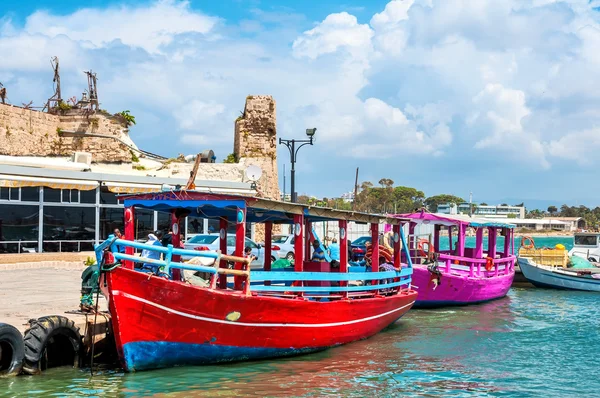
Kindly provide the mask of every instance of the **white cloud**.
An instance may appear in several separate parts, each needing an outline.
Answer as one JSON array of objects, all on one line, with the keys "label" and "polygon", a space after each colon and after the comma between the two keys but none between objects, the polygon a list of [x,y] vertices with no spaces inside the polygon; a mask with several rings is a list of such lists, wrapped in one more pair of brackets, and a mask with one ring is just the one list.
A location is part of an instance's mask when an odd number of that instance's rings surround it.
[{"label": "white cloud", "polygon": [[494,150],[498,151],[503,150],[509,151],[514,158],[523,157],[527,160],[538,163],[541,168],[548,169],[551,165],[546,158],[542,144],[534,133],[526,130],[523,125],[524,119],[532,112],[526,105],[525,93],[520,90],[506,88],[499,84],[487,84],[485,88],[472,99],[477,112],[470,120],[471,126],[479,123],[481,127],[479,131],[489,130],[490,133],[477,141],[474,146],[477,149]]},{"label": "white cloud", "polygon": [[88,8],[81,9],[69,15],[54,15],[45,11],[38,11],[28,17],[24,30],[30,34],[41,34],[51,38],[61,35],[65,35],[74,40],[89,42],[98,47],[105,46],[113,41],[117,40],[127,45],[142,48],[151,53],[160,52],[161,46],[171,43],[176,35],[184,33],[191,33],[208,34],[218,21],[218,18],[211,17],[192,11],[188,1],[172,0],[159,0],[148,6],[143,5],[135,6],[112,6],[106,9]]},{"label": "white cloud", "polygon": [[587,166],[594,164],[600,152],[600,129],[595,128],[582,131],[569,133],[557,140],[553,140],[547,144],[549,154],[556,157],[573,161],[583,166]]},{"label": "white cloud", "polygon": [[408,19],[408,12],[415,0],[391,0],[385,7],[384,11],[380,13],[376,13],[372,18],[370,24],[375,30],[386,29],[390,26],[398,24],[398,22],[403,21]]},{"label": "white cloud", "polygon": [[356,17],[345,12],[328,15],[323,21],[314,28],[303,33],[303,35],[296,39],[293,44],[294,55],[298,57],[306,57],[314,59],[321,55],[335,52],[339,49],[343,49],[355,56],[365,56],[367,52],[371,49],[371,40],[373,32],[368,25],[363,24],[359,24]]},{"label": "white cloud", "polygon": [[396,127],[406,125],[408,124],[408,120],[401,110],[393,107],[382,101],[376,98],[369,98],[364,102],[366,117],[370,120],[378,120],[384,123],[388,127]]},{"label": "white cloud", "polygon": [[205,102],[195,99],[194,100],[174,111],[174,116],[178,121],[180,128],[189,130],[192,129],[197,129],[201,124],[210,123],[222,117],[225,110],[225,105],[216,103],[213,101]]}]

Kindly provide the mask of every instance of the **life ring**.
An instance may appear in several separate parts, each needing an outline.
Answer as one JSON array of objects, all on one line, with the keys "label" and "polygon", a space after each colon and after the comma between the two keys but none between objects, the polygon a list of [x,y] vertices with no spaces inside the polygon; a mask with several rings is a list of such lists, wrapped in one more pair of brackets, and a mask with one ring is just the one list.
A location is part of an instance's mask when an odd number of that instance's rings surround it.
[{"label": "life ring", "polygon": [[[526,249],[533,249],[535,248],[534,241],[531,237],[527,236],[523,236],[521,242],[521,247],[525,248]],[[525,243],[528,242],[528,244]]]},{"label": "life ring", "polygon": [[491,271],[493,269],[494,265],[493,261],[495,260],[491,257],[487,257],[485,267],[486,271]]},{"label": "life ring", "polygon": [[23,372],[31,375],[40,373],[47,368],[68,365],[74,366],[79,364],[79,356],[82,345],[82,337],[79,332],[73,321],[65,317],[55,315],[40,318],[31,322],[30,328],[26,330],[24,340],[25,346]]},{"label": "life ring", "polygon": [[[418,250],[420,254],[424,257],[428,257],[428,252],[430,252],[434,251],[431,242],[428,241],[430,240],[424,239],[419,239],[418,244]],[[427,246],[427,253],[424,248],[424,247],[425,243]]]},{"label": "life ring", "polygon": [[14,376],[19,374],[21,370],[24,356],[24,344],[22,335],[14,326],[0,322],[0,376]]}]

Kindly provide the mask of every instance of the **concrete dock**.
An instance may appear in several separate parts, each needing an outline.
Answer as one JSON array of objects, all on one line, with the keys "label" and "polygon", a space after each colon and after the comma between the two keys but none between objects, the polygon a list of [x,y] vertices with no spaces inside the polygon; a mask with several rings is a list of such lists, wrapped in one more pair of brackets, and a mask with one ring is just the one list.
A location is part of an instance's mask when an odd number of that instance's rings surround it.
[{"label": "concrete dock", "polygon": [[[23,333],[28,327],[28,320],[34,318],[50,315],[61,315],[73,320],[83,335],[86,325],[86,315],[66,313],[68,311],[75,311],[79,309],[81,282],[81,274],[85,268],[82,261],[71,262],[59,261],[45,261],[10,264],[0,264],[0,322],[11,324]],[[106,301],[100,294],[99,309],[104,310],[108,309]],[[98,316],[98,323],[103,322],[102,317]],[[87,317],[93,321],[93,315]]]}]

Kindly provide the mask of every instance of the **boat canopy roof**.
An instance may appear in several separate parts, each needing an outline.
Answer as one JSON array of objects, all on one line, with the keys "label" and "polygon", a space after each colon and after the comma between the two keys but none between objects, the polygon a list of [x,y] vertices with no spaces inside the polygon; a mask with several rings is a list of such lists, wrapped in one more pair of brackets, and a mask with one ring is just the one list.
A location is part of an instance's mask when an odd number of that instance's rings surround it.
[{"label": "boat canopy roof", "polygon": [[404,214],[394,215],[391,217],[398,217],[402,219],[407,219],[418,224],[428,224],[449,226],[462,224],[473,227],[485,227],[508,228],[515,228],[515,224],[512,224],[491,219],[471,217],[467,215],[460,215],[438,214],[431,213],[424,211],[419,211],[419,212]]},{"label": "boat canopy roof", "polygon": [[134,207],[166,212],[176,209],[183,209],[189,216],[209,218],[226,217],[230,220],[235,220],[237,216],[237,208],[246,208],[246,221],[259,223],[270,222],[277,224],[293,224],[293,216],[301,214],[310,222],[343,220],[361,223],[384,223],[397,225],[409,221],[400,217],[390,217],[385,215],[356,212],[277,201],[268,199],[237,195],[229,195],[179,190],[181,191],[173,191],[132,195],[120,195],[118,199],[123,201],[125,207]]}]

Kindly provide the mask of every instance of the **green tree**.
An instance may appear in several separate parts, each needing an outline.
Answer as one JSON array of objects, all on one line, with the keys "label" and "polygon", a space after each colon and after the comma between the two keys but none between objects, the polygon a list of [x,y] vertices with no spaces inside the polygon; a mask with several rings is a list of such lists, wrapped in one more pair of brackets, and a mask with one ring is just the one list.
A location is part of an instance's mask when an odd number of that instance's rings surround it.
[{"label": "green tree", "polygon": [[432,196],[425,199],[424,203],[427,207],[429,211],[433,212],[437,212],[438,205],[443,204],[449,203],[453,203],[457,205],[466,202],[461,198],[453,195],[447,194],[441,194],[439,195]]},{"label": "green tree", "polygon": [[552,215],[558,211],[557,207],[555,206],[549,206],[547,209],[548,213],[550,213]]}]

